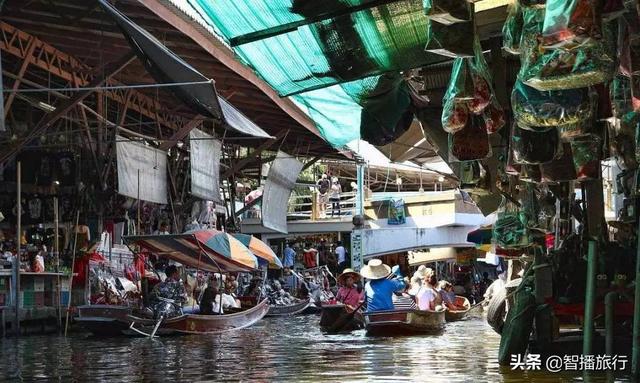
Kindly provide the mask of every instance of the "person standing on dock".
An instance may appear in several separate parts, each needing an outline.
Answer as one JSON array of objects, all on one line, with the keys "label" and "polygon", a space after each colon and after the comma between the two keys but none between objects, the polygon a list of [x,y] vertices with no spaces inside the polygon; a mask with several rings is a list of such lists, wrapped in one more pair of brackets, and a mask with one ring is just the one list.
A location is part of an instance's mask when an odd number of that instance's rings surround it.
[{"label": "person standing on dock", "polygon": [[293,269],[293,265],[294,267],[296,253],[295,252],[291,247],[289,242],[287,242],[285,248],[283,252],[283,267],[287,267],[291,269]]},{"label": "person standing on dock", "polygon": [[363,267],[360,272],[363,277],[369,280],[365,286],[365,298],[368,312],[390,310],[394,310],[393,297],[393,293],[403,291],[406,287],[405,283],[401,276],[397,276],[391,279],[387,278],[391,273],[391,268],[379,259],[371,259],[366,266]]},{"label": "person standing on dock", "polygon": [[347,260],[346,258],[347,252],[343,245],[341,241],[339,241],[338,240],[336,250],[335,248],[335,253],[337,257],[338,267],[338,273],[342,273],[343,271],[347,266]]}]

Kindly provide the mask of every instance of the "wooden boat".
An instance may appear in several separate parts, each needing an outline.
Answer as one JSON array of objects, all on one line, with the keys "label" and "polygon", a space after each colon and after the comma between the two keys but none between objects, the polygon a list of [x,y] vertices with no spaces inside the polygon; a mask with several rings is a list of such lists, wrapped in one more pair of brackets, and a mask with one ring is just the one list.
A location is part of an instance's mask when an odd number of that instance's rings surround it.
[{"label": "wooden boat", "polygon": [[326,305],[322,305],[321,310],[322,310],[319,324],[322,331],[328,333],[345,333],[364,328],[365,320],[361,311],[356,312],[350,320],[337,329],[333,327],[337,322],[344,321],[344,318],[352,312],[343,304],[328,304]]},{"label": "wooden boat", "polygon": [[303,312],[307,307],[311,305],[311,302],[307,300],[303,300],[299,302],[291,305],[281,306],[270,305],[266,316],[270,317],[275,316],[286,316],[298,314]]},{"label": "wooden boat", "polygon": [[445,315],[446,321],[449,322],[454,321],[458,321],[464,319],[470,310],[472,308],[468,299],[462,296],[456,296],[456,300],[455,302],[457,306],[466,307],[462,310],[451,310],[447,309]]},{"label": "wooden boat", "polygon": [[312,303],[299,314],[306,315],[317,314],[321,314],[322,310],[322,307]]},{"label": "wooden boat", "polygon": [[[215,334],[247,327],[252,325],[264,317],[270,307],[265,299],[257,305],[244,309],[238,309],[219,315],[185,314],[162,321],[157,330],[156,335],[205,334]],[[115,335],[150,335],[154,330],[157,324],[156,320],[142,316],[141,313],[128,307],[103,305],[86,305],[77,307],[78,316],[75,320],[82,326],[94,334],[102,336]]]},{"label": "wooden boat", "polygon": [[368,312],[364,312],[365,322],[365,326],[368,335],[406,335],[426,333],[438,333],[443,329],[446,322],[445,317],[445,310],[439,311],[403,309],[401,310],[395,310]]}]

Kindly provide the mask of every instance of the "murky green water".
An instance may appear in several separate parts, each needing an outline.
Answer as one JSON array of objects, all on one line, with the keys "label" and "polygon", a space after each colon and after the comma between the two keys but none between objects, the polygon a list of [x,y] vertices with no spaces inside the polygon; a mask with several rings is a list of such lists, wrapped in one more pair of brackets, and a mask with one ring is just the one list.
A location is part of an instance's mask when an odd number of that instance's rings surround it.
[{"label": "murky green water", "polygon": [[[156,339],[132,338],[96,338],[76,333],[67,338],[55,335],[2,339],[0,347],[0,381],[58,381],[97,382],[161,381],[381,381],[462,382],[567,382],[584,380],[581,374],[551,374],[547,372],[526,373],[498,367],[497,358],[499,338],[480,318],[449,324],[442,335],[387,338],[372,338],[359,331],[349,335],[322,335],[317,326],[319,316],[299,316],[288,318],[266,318],[253,327],[220,336],[191,336]],[[600,374],[583,381],[615,381]]]}]

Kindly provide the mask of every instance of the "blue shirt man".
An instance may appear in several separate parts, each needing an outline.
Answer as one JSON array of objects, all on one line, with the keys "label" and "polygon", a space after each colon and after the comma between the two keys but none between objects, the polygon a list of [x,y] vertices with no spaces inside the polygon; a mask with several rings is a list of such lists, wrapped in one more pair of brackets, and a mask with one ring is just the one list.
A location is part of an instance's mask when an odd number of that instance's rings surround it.
[{"label": "blue shirt man", "polygon": [[365,288],[365,294],[367,302],[367,312],[386,310],[393,310],[394,306],[392,298],[394,292],[405,290],[405,282],[401,279],[385,279],[378,279],[367,282]]},{"label": "blue shirt man", "polygon": [[283,267],[287,267],[292,268],[294,265],[296,252],[287,244],[284,250],[284,252]]}]

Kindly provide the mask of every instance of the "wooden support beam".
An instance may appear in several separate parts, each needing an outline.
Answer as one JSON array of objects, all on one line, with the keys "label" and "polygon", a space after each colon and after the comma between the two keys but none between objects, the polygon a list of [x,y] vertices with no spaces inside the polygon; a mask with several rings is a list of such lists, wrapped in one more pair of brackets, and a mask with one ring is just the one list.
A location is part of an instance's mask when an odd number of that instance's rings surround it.
[{"label": "wooden support beam", "polygon": [[229,177],[233,174],[242,169],[254,160],[258,156],[264,151],[272,147],[275,143],[279,141],[287,135],[288,131],[283,130],[278,133],[274,139],[267,140],[253,151],[250,155],[236,162],[222,175],[221,179],[225,179]]},{"label": "wooden support beam", "polygon": [[203,122],[205,118],[202,116],[198,115],[173,134],[169,140],[165,141],[160,144],[159,149],[165,151],[177,144],[177,142],[185,138],[191,131],[199,126]]},{"label": "wooden support beam", "polygon": [[[17,143],[0,154],[0,164],[4,163],[13,156],[32,140],[40,135],[59,119],[65,115],[94,91],[92,90],[84,90],[76,93],[72,98],[62,101],[60,105],[56,106],[55,110],[45,115],[37,124],[26,137],[17,141]],[[102,85],[106,80],[119,72],[136,58],[134,52],[129,52],[114,63],[108,64],[95,70],[95,77],[87,87],[93,88]],[[104,76],[99,75],[104,72]]]},{"label": "wooden support beam", "polygon": [[16,93],[15,91],[19,88],[21,82],[20,78],[23,77],[29,65],[32,61],[32,56],[36,46],[36,38],[32,36],[28,44],[26,51],[25,57],[17,74],[18,78],[14,82],[13,86],[11,88],[13,92],[9,93],[4,108],[5,118],[9,111],[13,101],[15,99]]}]

